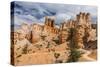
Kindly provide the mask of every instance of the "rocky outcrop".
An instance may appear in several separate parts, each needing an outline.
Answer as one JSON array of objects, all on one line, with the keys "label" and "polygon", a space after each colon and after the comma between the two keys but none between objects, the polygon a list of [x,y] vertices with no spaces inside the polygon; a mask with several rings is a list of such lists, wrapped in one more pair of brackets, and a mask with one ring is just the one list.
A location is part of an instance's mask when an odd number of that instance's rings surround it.
[{"label": "rocky outcrop", "polygon": [[[16,59],[15,62],[17,65],[24,64],[26,64],[28,60],[29,62],[27,63],[32,64],[36,64],[53,63],[59,63],[66,62],[68,59],[68,55],[69,57],[71,47],[68,47],[73,43],[69,43],[72,41],[70,40],[74,40],[71,42],[74,42],[75,46],[78,46],[77,50],[78,49],[88,49],[97,49],[97,34],[96,25],[93,26],[91,23],[91,17],[89,13],[84,13],[80,12],[80,13],[76,15],[76,19],[71,19],[67,21],[62,22],[59,27],[60,28],[56,27],[55,22],[55,17],[53,16],[47,16],[45,17],[45,21],[43,25],[41,25],[37,23],[30,25],[30,26],[26,24],[22,24],[20,29],[15,32],[14,33],[13,42],[13,46],[16,48],[14,49],[15,53],[16,53],[14,58]],[[25,50],[27,52],[24,52]],[[24,48],[24,51],[23,50]]]},{"label": "rocky outcrop", "polygon": [[32,37],[31,35],[32,39],[31,40],[33,44],[37,42],[41,39],[41,35],[43,30],[43,27],[41,25],[37,24],[33,24],[31,28],[33,30],[31,31]]},{"label": "rocky outcrop", "polygon": [[58,34],[58,30],[55,26],[55,21],[54,17],[50,17],[46,16],[45,19],[44,32],[46,32],[46,34],[53,33],[54,34]]}]

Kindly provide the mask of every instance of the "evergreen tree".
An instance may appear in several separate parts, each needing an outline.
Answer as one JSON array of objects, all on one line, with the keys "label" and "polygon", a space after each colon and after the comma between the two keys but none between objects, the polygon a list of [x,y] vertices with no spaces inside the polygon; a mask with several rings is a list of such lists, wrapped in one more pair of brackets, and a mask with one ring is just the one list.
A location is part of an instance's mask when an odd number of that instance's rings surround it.
[{"label": "evergreen tree", "polygon": [[70,53],[69,58],[67,62],[74,62],[78,61],[78,60],[81,56],[81,52],[77,50],[78,48],[77,49],[78,45],[77,47],[77,42],[75,42],[75,38],[74,37],[76,32],[77,32],[75,28],[70,28],[70,32],[69,30],[70,36],[69,34],[70,43],[69,48],[70,46]]}]

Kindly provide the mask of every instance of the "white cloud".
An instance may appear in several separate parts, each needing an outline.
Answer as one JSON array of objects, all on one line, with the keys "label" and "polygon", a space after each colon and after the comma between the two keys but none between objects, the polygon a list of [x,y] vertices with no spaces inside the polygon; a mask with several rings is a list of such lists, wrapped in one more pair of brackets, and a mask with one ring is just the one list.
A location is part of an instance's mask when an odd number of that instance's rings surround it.
[{"label": "white cloud", "polygon": [[[20,14],[15,13],[15,16],[17,14],[17,17],[15,21],[16,24],[19,24],[23,22],[30,22],[28,23],[37,22],[44,22],[44,16],[48,15],[49,16],[56,16],[56,23],[58,23],[62,22],[62,21],[67,19],[74,18],[76,15],[77,14],[81,11],[84,12],[89,12],[90,13],[92,18],[96,18],[92,20],[96,21],[97,19],[97,7],[93,6],[78,5],[63,4],[55,4],[43,3],[39,3],[25,2],[17,2],[15,3],[21,6],[21,8],[16,8],[16,5],[15,7],[15,11],[18,11],[22,13],[23,14]],[[28,15],[24,14],[24,13],[25,9],[26,11]],[[54,13],[56,14],[53,14]]]}]

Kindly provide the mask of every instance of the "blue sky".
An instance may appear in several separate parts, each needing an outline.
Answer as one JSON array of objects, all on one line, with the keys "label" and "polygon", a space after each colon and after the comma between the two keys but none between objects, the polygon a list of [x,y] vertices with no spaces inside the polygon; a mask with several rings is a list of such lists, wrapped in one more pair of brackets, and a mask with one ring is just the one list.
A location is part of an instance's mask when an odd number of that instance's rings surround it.
[{"label": "blue sky", "polygon": [[15,17],[14,23],[15,25],[19,25],[24,22],[25,23],[33,23],[37,22],[42,23],[44,22],[44,17],[47,16],[55,16],[56,18],[56,24],[58,24],[64,21],[65,20],[74,19],[77,13],[78,14],[80,12],[89,12],[91,14],[92,22],[95,23],[96,23],[97,19],[97,7],[95,6],[78,5],[65,4],[61,4],[47,3],[43,3],[25,2],[22,1],[18,2],[20,1],[16,1],[11,4],[15,3],[14,4],[14,6],[12,6],[12,10],[13,8],[14,10],[15,11],[11,10],[11,14],[13,15],[14,13],[14,19]]}]

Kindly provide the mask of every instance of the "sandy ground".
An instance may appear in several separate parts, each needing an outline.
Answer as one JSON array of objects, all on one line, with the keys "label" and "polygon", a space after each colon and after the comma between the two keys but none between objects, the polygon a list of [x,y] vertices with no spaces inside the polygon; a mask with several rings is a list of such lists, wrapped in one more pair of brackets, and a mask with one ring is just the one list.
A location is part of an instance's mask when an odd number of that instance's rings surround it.
[{"label": "sandy ground", "polygon": [[[30,54],[22,54],[22,56],[18,58],[16,58],[15,63],[16,61],[15,65],[24,65],[29,64],[29,65],[33,64],[37,65],[35,64],[51,64],[55,63],[56,60],[62,60],[64,64],[64,61],[65,63],[68,58],[68,53],[65,52],[67,51],[58,51],[54,52],[38,52]],[[96,50],[92,51],[88,51],[79,58],[79,62],[93,61],[96,61],[97,59],[97,54]],[[60,54],[59,58],[56,59],[54,55],[54,53],[59,53]]]},{"label": "sandy ground", "polygon": [[[22,54],[22,56],[20,56],[20,57],[15,59],[15,65],[20,65],[33,64],[51,64],[55,63],[56,60],[62,60],[62,62],[66,62],[66,61],[68,58],[68,53],[67,55],[66,51],[58,51],[54,52],[46,52],[42,53],[40,52],[29,54]],[[59,53],[60,54],[59,58],[56,59],[54,55],[54,53]]]},{"label": "sandy ground", "polygon": [[82,55],[79,59],[80,62],[92,61],[96,61],[97,59],[97,50],[94,50],[90,51],[86,51],[86,53]]},{"label": "sandy ground", "polygon": [[93,50],[95,51],[92,51],[90,55],[87,55],[90,57],[97,60],[97,50]]}]

